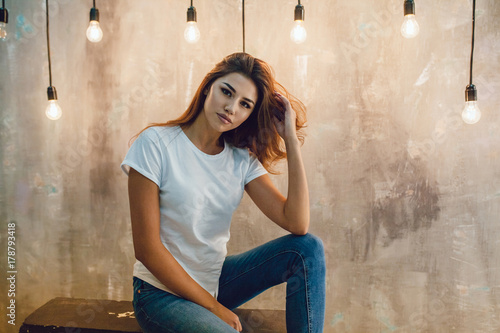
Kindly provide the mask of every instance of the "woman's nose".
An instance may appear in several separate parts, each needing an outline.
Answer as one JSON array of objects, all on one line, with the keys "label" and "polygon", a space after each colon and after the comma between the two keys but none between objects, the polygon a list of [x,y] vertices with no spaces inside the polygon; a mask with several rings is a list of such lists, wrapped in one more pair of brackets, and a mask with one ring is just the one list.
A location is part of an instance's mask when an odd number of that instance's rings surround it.
[{"label": "woman's nose", "polygon": [[227,112],[232,115],[233,113],[234,115],[234,104],[229,104],[231,105],[226,105],[224,109]]}]

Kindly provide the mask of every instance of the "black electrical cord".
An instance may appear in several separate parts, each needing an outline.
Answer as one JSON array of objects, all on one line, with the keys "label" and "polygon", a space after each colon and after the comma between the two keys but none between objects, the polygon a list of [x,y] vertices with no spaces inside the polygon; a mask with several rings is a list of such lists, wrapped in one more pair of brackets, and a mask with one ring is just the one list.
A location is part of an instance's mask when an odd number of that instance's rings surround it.
[{"label": "black electrical cord", "polygon": [[2,8],[5,8],[5,0],[2,0]]},{"label": "black electrical cord", "polygon": [[51,64],[50,51],[49,28],[49,2],[50,1],[46,0],[46,28],[47,44],[48,58],[49,72],[49,76],[50,88],[52,85]]},{"label": "black electrical cord", "polygon": [[243,48],[243,53],[245,53],[245,2],[246,1],[242,0],[242,30]]},{"label": "black electrical cord", "polygon": [[474,45],[475,25],[475,14],[476,0],[473,0],[473,4],[472,23],[472,36],[471,47],[470,66],[470,85],[472,85],[473,79],[472,81],[473,73],[473,61]]},{"label": "black electrical cord", "polygon": [[93,5],[94,9],[96,6],[96,2],[97,1],[93,0]]}]

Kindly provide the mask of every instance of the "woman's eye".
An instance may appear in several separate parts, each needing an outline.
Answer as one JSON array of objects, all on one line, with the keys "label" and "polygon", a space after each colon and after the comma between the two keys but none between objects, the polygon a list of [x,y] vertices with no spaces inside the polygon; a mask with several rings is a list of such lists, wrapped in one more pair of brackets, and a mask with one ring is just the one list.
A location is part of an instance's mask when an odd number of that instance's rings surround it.
[{"label": "woman's eye", "polygon": [[223,94],[228,95],[226,96],[231,96],[231,92],[227,89],[223,88],[221,88]]},{"label": "woman's eye", "polygon": [[242,102],[241,105],[245,108],[250,109],[250,105],[248,103],[244,102]]}]

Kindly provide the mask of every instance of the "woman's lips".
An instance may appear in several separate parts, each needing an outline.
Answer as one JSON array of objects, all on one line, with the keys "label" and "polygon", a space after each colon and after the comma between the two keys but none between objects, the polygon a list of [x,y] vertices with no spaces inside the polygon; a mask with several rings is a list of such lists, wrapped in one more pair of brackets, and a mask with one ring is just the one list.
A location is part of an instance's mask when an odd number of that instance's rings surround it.
[{"label": "woman's lips", "polygon": [[222,122],[226,124],[231,124],[232,122],[228,117],[222,114],[218,113],[217,114],[217,115]]}]

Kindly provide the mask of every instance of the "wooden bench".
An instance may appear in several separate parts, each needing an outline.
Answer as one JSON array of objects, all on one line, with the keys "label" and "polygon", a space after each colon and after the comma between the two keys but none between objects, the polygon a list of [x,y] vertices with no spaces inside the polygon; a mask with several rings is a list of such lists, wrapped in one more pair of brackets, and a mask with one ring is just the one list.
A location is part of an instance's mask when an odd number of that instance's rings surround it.
[{"label": "wooden bench", "polygon": [[[123,301],[65,298],[60,297],[51,300],[36,310],[26,318],[20,329],[19,333],[91,333],[142,332],[135,318],[131,301]],[[285,310],[262,310],[238,309],[234,311],[239,317],[243,327],[243,332],[250,333],[276,332],[277,333],[286,332],[285,321]]]}]

